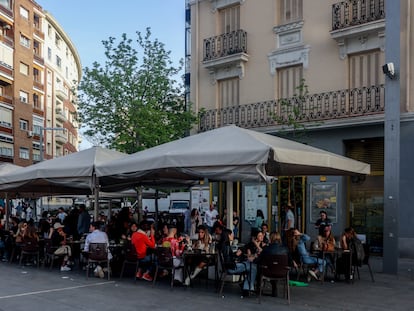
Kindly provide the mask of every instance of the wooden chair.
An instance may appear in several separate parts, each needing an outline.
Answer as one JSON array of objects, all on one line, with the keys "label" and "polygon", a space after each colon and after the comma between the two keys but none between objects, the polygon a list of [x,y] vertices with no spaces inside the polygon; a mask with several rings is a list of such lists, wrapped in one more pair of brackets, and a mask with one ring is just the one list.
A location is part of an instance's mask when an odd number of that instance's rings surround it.
[{"label": "wooden chair", "polygon": [[65,255],[66,254],[59,255],[55,254],[55,252],[58,247],[54,246],[53,247],[52,240],[48,238],[46,239],[44,239],[44,250],[43,267],[45,267],[48,262],[50,262],[50,266],[49,269],[52,269],[55,259],[62,259],[62,261]]},{"label": "wooden chair", "polygon": [[138,271],[140,262],[137,256],[136,250],[134,246],[129,241],[124,247],[124,248],[123,252],[125,257],[123,262],[120,274],[120,278],[122,278],[124,273],[125,267],[127,265],[134,265],[135,267],[134,279],[136,282],[136,275]]},{"label": "wooden chair", "polygon": [[23,258],[26,257],[36,258],[36,263],[38,268],[39,268],[40,262],[40,258],[38,241],[33,240],[29,241],[25,241],[24,245],[21,248],[19,264],[21,267],[23,260]]},{"label": "wooden chair", "polygon": [[259,303],[261,303],[261,298],[264,287],[266,282],[276,281],[276,292],[277,290],[277,282],[281,280],[284,281],[284,288],[289,305],[290,303],[289,275],[290,269],[288,263],[288,254],[282,255],[273,255],[264,257],[260,265],[260,276]]},{"label": "wooden chair", "polygon": [[86,275],[87,279],[89,276],[89,269],[92,263],[93,264],[98,264],[100,265],[105,264],[107,269],[107,277],[109,281],[110,279],[110,262],[108,258],[108,245],[105,243],[90,243],[89,246],[89,251],[87,252],[87,256]]}]

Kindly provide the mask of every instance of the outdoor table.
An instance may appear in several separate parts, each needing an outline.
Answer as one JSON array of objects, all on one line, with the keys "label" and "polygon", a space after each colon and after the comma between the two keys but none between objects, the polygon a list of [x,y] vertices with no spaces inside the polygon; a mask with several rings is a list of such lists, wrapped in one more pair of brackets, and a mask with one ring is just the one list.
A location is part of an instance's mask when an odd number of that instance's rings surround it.
[{"label": "outdoor table", "polygon": [[[184,279],[188,276],[192,275],[191,274],[191,263],[192,259],[197,258],[205,258],[207,259],[209,263],[213,262],[215,270],[215,281],[216,289],[218,286],[219,273],[218,268],[218,252],[204,251],[197,250],[193,250],[191,251],[187,250],[183,253],[184,269]],[[208,268],[209,264],[207,264],[207,270]]]},{"label": "outdoor table", "polygon": [[[345,250],[341,248],[335,247],[335,249],[330,251],[326,250],[316,250],[312,253],[319,255],[317,256],[326,262],[326,259],[327,255],[331,255],[332,259],[332,264],[336,275],[336,262],[340,255],[347,254],[351,257],[351,253],[350,250]],[[328,270],[326,264],[324,270],[324,272],[320,275],[322,276],[321,281],[323,283]],[[352,276],[352,260],[350,260],[350,271]]]}]

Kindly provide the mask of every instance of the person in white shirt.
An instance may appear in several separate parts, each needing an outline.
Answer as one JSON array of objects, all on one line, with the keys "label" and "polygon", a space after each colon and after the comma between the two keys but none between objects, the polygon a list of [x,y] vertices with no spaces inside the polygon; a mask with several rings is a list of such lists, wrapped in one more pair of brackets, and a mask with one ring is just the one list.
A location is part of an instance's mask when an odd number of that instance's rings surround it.
[{"label": "person in white shirt", "polygon": [[208,209],[205,213],[205,217],[204,221],[206,225],[208,228],[210,234],[212,233],[212,229],[214,224],[216,221],[219,214],[218,215],[218,211],[215,208],[214,204],[212,202],[210,205],[209,211]]}]

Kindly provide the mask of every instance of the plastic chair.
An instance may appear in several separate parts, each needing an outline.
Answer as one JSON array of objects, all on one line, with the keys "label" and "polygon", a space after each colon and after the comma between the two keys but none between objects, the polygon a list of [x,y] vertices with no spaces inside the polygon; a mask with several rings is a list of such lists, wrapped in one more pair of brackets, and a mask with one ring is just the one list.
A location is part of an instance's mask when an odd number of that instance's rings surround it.
[{"label": "plastic chair", "polygon": [[135,265],[134,281],[135,280],[136,282],[136,275],[138,271],[140,262],[137,256],[136,250],[134,246],[129,241],[124,247],[124,255],[125,257],[122,266],[120,274],[120,278],[122,278],[124,273],[125,267],[127,265]]},{"label": "plastic chair", "polygon": [[110,281],[110,266],[108,256],[108,245],[105,243],[90,243],[89,246],[89,250],[87,253],[87,257],[86,276],[88,279],[89,275],[89,269],[91,264],[106,264],[108,281],[109,279]]},{"label": "plastic chair", "polygon": [[261,303],[261,298],[263,290],[267,281],[269,282],[273,281],[277,282],[280,280],[284,281],[284,288],[289,305],[290,303],[289,275],[290,269],[288,263],[288,255],[273,255],[264,257],[260,265],[261,271],[260,280],[259,299],[259,303]]}]

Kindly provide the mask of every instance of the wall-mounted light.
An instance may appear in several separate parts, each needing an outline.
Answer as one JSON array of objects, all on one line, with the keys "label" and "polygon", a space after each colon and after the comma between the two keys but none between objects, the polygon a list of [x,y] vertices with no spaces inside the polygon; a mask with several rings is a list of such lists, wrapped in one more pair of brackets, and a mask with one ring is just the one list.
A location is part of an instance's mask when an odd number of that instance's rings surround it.
[{"label": "wall-mounted light", "polygon": [[394,79],[396,75],[395,74],[394,64],[391,62],[382,66],[383,73],[389,77],[390,79]]}]

